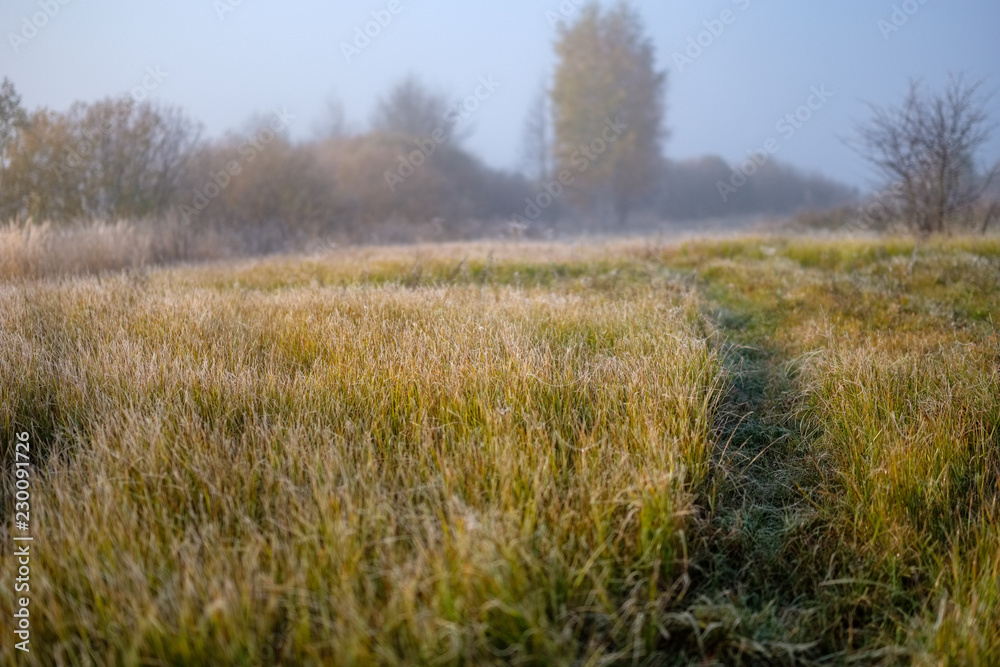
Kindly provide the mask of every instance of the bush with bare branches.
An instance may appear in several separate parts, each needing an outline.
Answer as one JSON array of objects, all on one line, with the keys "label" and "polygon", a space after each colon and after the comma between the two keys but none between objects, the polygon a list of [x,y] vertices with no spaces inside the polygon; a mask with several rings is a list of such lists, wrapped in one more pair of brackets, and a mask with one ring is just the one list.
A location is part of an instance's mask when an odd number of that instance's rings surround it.
[{"label": "bush with bare branches", "polygon": [[973,222],[973,218],[997,169],[985,170],[976,165],[977,155],[988,140],[994,127],[987,110],[990,95],[984,93],[981,81],[969,82],[963,75],[954,75],[941,92],[928,92],[919,81],[911,81],[908,93],[899,106],[882,107],[871,105],[872,118],[859,128],[852,145],[875,169],[886,182],[885,192],[893,193],[884,207],[889,214],[900,219],[910,229],[921,234],[944,233]]}]

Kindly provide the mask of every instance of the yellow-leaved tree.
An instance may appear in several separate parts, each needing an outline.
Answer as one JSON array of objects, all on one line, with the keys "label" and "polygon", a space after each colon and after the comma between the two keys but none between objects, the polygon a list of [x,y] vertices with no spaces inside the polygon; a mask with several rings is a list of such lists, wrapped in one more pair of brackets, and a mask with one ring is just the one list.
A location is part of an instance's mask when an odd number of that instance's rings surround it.
[{"label": "yellow-leaved tree", "polygon": [[654,50],[637,12],[623,2],[606,12],[595,3],[585,6],[574,25],[562,25],[556,47],[558,62],[552,93],[555,137],[554,150],[558,176],[564,181],[574,180],[568,194],[574,204],[606,218],[613,212],[620,223],[624,223],[635,203],[652,190],[662,159],[662,142],[666,135],[663,125],[666,73],[656,69]]}]

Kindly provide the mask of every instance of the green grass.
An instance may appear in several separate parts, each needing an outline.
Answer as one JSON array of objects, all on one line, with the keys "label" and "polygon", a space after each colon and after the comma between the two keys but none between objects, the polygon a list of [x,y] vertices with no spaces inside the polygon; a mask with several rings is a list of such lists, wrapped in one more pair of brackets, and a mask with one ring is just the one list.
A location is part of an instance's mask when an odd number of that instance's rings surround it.
[{"label": "green grass", "polygon": [[[767,574],[741,578],[743,614],[750,620],[763,609],[776,610],[767,630],[788,637],[797,631],[816,640],[813,657],[928,664],[994,664],[1000,661],[997,584],[1000,567],[1000,528],[997,511],[1000,446],[1000,341],[992,319],[1000,304],[1000,250],[994,240],[938,240],[915,249],[912,241],[860,242],[767,239],[695,245],[665,251],[666,261],[698,270],[700,290],[710,296],[716,319],[730,340],[751,347],[740,355],[757,377],[737,439],[748,443],[756,467],[732,480],[728,464],[721,474],[733,488],[717,522],[733,531],[722,542],[739,549],[731,560]],[[717,597],[726,569],[716,567],[704,588]],[[762,542],[770,548],[763,559],[751,547]],[[717,561],[718,541],[706,541],[706,548]],[[748,524],[756,516],[772,520]]]},{"label": "green grass", "polygon": [[[867,241],[745,238],[665,246],[641,241],[575,246],[563,244],[463,244],[435,247],[339,250],[317,258],[282,258],[58,280],[23,280],[0,287],[0,455],[10,472],[15,431],[30,431],[35,452],[31,518],[37,540],[31,564],[32,654],[17,655],[8,637],[0,646],[2,661],[30,664],[957,664],[1000,664],[1000,335],[1000,244],[994,238]],[[5,577],[16,570],[9,537],[3,534],[0,564]],[[10,527],[12,479],[5,473],[0,509]],[[0,615],[10,619],[17,595],[0,588]]]}]

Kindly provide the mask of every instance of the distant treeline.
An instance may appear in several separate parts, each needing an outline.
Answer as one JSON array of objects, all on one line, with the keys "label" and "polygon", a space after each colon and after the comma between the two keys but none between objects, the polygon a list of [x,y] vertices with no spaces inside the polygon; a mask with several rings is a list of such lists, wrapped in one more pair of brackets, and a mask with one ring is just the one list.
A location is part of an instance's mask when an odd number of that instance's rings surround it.
[{"label": "distant treeline", "polygon": [[[365,131],[349,132],[334,112],[324,131],[307,140],[290,140],[291,129],[301,121],[282,110],[252,120],[243,130],[212,139],[202,138],[200,127],[179,109],[127,97],[75,104],[67,111],[23,110],[13,85],[4,81],[0,114],[0,219],[54,223],[152,219],[171,216],[190,228],[246,226],[272,229],[285,236],[330,236],[366,240],[379,228],[435,225],[445,236],[499,229],[530,212],[530,227],[569,230],[581,219],[600,223],[598,212],[588,210],[579,197],[551,197],[554,177],[532,178],[486,166],[462,145],[461,117],[443,95],[428,90],[411,77],[385,96]],[[850,201],[856,194],[846,186],[772,162],[764,163],[737,193],[723,197],[717,184],[729,181],[734,171],[720,158],[708,157],[676,162],[662,159],[653,167],[656,187],[635,202],[632,213],[663,220],[790,213],[808,207],[826,207]]]},{"label": "distant treeline", "polygon": [[[809,174],[771,159],[758,166],[752,175],[747,176],[716,155],[696,159],[677,161],[667,161],[661,181],[663,185],[662,193],[655,201],[655,211],[667,220],[691,220],[753,215],[786,215],[809,209],[825,209],[856,201],[859,193],[854,189],[818,174]],[[744,183],[738,188],[732,188],[735,173],[736,183]]]}]

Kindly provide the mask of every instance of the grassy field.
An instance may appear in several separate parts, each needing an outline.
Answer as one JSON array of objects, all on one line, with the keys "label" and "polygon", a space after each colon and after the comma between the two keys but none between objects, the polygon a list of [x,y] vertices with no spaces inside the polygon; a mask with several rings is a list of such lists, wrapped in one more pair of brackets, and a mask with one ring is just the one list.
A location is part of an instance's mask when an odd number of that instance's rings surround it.
[{"label": "grassy field", "polygon": [[[0,284],[0,452],[3,464],[0,543],[1,662],[44,665],[401,664],[1000,664],[1000,333],[1000,240],[993,238],[876,241],[743,238],[668,245],[641,240],[587,244],[480,244],[336,250],[328,254],[67,278],[18,277]],[[17,605],[13,543],[15,432],[31,434],[30,654],[18,653],[9,621]]]}]

